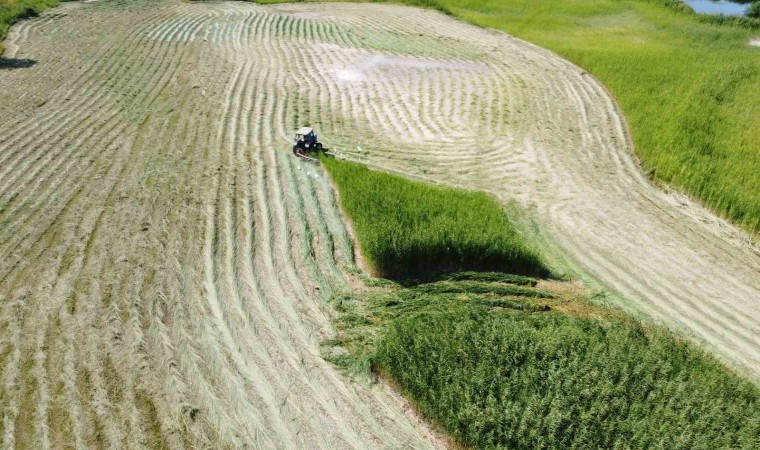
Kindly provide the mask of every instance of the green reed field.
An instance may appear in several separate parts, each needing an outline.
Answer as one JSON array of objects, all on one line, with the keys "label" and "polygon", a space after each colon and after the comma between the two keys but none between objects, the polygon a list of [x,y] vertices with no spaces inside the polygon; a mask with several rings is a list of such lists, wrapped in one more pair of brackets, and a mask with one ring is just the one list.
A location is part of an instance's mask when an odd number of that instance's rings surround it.
[{"label": "green reed field", "polygon": [[[35,16],[44,10],[59,4],[59,0],[0,0],[0,42],[5,38],[9,28],[16,22],[25,18]],[[0,54],[1,56],[5,48],[0,43]]]},{"label": "green reed field", "polygon": [[760,390],[690,344],[662,330],[642,326],[616,312],[589,304],[586,300],[536,289],[530,279],[498,274],[463,273],[432,282],[398,284],[370,278],[361,294],[340,294],[332,299],[338,338],[323,343],[323,355],[352,376],[381,375],[394,382],[420,413],[464,447],[525,449],[612,448],[714,449],[755,448],[760,444]]},{"label": "green reed field", "polygon": [[392,321],[378,345],[374,360],[378,369],[397,382],[423,415],[445,430],[459,442],[473,448],[535,449],[600,448],[699,449],[758,448],[760,436],[760,390],[730,372],[702,352],[664,332],[617,320],[597,320],[546,311],[514,310],[508,306],[488,307],[481,303],[442,299],[426,312],[406,315]]},{"label": "green reed field", "polygon": [[370,170],[363,165],[331,158],[323,158],[323,163],[339,190],[341,207],[352,219],[363,256],[376,273],[389,277],[419,273],[464,270],[492,270],[534,275],[548,273],[538,254],[527,246],[508,219],[504,210],[494,199],[483,193],[442,188],[408,180],[401,177]]}]

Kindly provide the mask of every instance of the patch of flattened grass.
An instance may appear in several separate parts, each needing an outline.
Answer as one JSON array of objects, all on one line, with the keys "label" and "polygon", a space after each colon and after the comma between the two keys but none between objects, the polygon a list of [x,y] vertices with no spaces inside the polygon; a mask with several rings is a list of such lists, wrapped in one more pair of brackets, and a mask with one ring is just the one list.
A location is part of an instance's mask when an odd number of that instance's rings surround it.
[{"label": "patch of flattened grass", "polygon": [[496,282],[527,286],[535,286],[537,281],[533,278],[524,276],[494,272],[460,272],[452,274],[447,277],[447,281],[462,281],[466,280],[488,282]]},{"label": "patch of flattened grass", "polygon": [[[541,313],[552,310],[551,302],[557,303],[571,301],[564,297],[557,297],[555,293],[529,286],[536,283],[532,278],[526,286],[526,280],[518,279],[521,284],[508,284],[503,281],[511,277],[507,274],[491,273],[491,277],[499,279],[499,282],[447,281],[418,284],[409,286],[388,280],[369,279],[361,292],[335,294],[331,300],[334,324],[338,332],[338,337],[322,343],[323,356],[352,375],[366,376],[370,374],[376,343],[386,332],[390,324],[402,318],[443,311],[456,310],[465,305],[472,308],[488,310],[519,311],[530,313]],[[466,273],[454,273],[449,278],[467,278],[473,275]]]},{"label": "patch of flattened grass", "polygon": [[470,294],[488,294],[504,296],[514,296],[544,298],[553,298],[554,294],[536,289],[519,286],[515,286],[504,284],[490,283],[475,281],[470,281],[448,282],[442,282],[428,283],[416,286],[411,289],[417,292],[421,292],[431,294],[445,294],[449,293]]}]

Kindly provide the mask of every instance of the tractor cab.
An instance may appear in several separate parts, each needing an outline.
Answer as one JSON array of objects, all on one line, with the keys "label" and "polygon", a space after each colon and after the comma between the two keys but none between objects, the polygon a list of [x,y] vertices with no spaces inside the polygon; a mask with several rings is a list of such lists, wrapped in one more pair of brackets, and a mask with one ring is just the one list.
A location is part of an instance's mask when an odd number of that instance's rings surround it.
[{"label": "tractor cab", "polygon": [[322,151],[322,144],[318,142],[318,136],[311,127],[303,127],[296,132],[293,144],[293,151],[296,156],[305,156],[307,152],[316,151]]},{"label": "tractor cab", "polygon": [[294,145],[298,145],[300,144],[305,145],[309,145],[317,141],[317,136],[312,128],[308,127],[303,127],[297,131],[295,136]]}]

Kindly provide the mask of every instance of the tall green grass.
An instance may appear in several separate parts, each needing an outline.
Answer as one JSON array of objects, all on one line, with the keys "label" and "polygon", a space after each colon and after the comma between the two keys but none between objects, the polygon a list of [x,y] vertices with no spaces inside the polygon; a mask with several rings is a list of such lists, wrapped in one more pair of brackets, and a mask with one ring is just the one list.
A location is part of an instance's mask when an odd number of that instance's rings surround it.
[{"label": "tall green grass", "polygon": [[[22,19],[35,16],[44,10],[57,5],[60,0],[0,0],[0,42],[5,38],[9,29],[13,24]],[[0,43],[0,56],[3,54],[4,48]]]},{"label": "tall green grass", "polygon": [[534,313],[491,309],[463,302],[433,311],[409,315],[393,321],[376,348],[375,365],[398,383],[425,417],[442,427],[459,442],[473,448],[546,449],[590,448],[693,449],[752,449],[760,447],[760,390],[733,374],[700,351],[662,331],[647,330],[624,321],[601,321],[547,312]]},{"label": "tall green grass", "polygon": [[[394,381],[422,415],[466,447],[524,449],[612,448],[671,449],[755,449],[760,447],[760,390],[687,342],[663,330],[643,326],[617,312],[588,304],[585,300],[563,298],[529,286],[532,280],[492,274],[482,277],[469,273],[450,275],[446,281],[407,285],[377,280],[360,293],[336,295],[332,301],[338,338],[323,343],[323,355],[344,371],[359,378],[374,372]],[[561,312],[569,304],[572,315]]]},{"label": "tall green grass", "polygon": [[331,158],[323,158],[324,165],[338,188],[342,208],[353,221],[363,256],[377,273],[387,277],[434,272],[445,272],[463,270],[490,270],[535,275],[548,273],[537,253],[527,247],[508,219],[503,208],[487,194],[438,187],[411,181],[401,177],[370,170],[362,165]]}]

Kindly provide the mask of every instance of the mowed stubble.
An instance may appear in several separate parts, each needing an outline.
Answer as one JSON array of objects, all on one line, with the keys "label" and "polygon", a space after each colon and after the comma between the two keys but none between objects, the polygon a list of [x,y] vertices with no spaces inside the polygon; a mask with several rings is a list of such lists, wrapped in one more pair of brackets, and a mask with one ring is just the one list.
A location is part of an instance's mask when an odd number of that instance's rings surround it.
[{"label": "mowed stubble", "polygon": [[56,18],[28,21],[15,56],[38,61],[30,70],[0,73],[4,131],[1,140],[2,230],[0,284],[2,295],[2,433],[5,446],[167,447],[348,448],[431,446],[417,422],[388,388],[350,383],[319,357],[319,341],[333,335],[324,301],[336,290],[347,288],[343,270],[353,266],[352,251],[331,190],[318,170],[292,158],[287,143],[296,112],[297,79],[275,63],[296,58],[296,51],[280,44],[275,31],[285,17],[253,5],[164,3],[119,5],[104,3],[55,9]]}]

